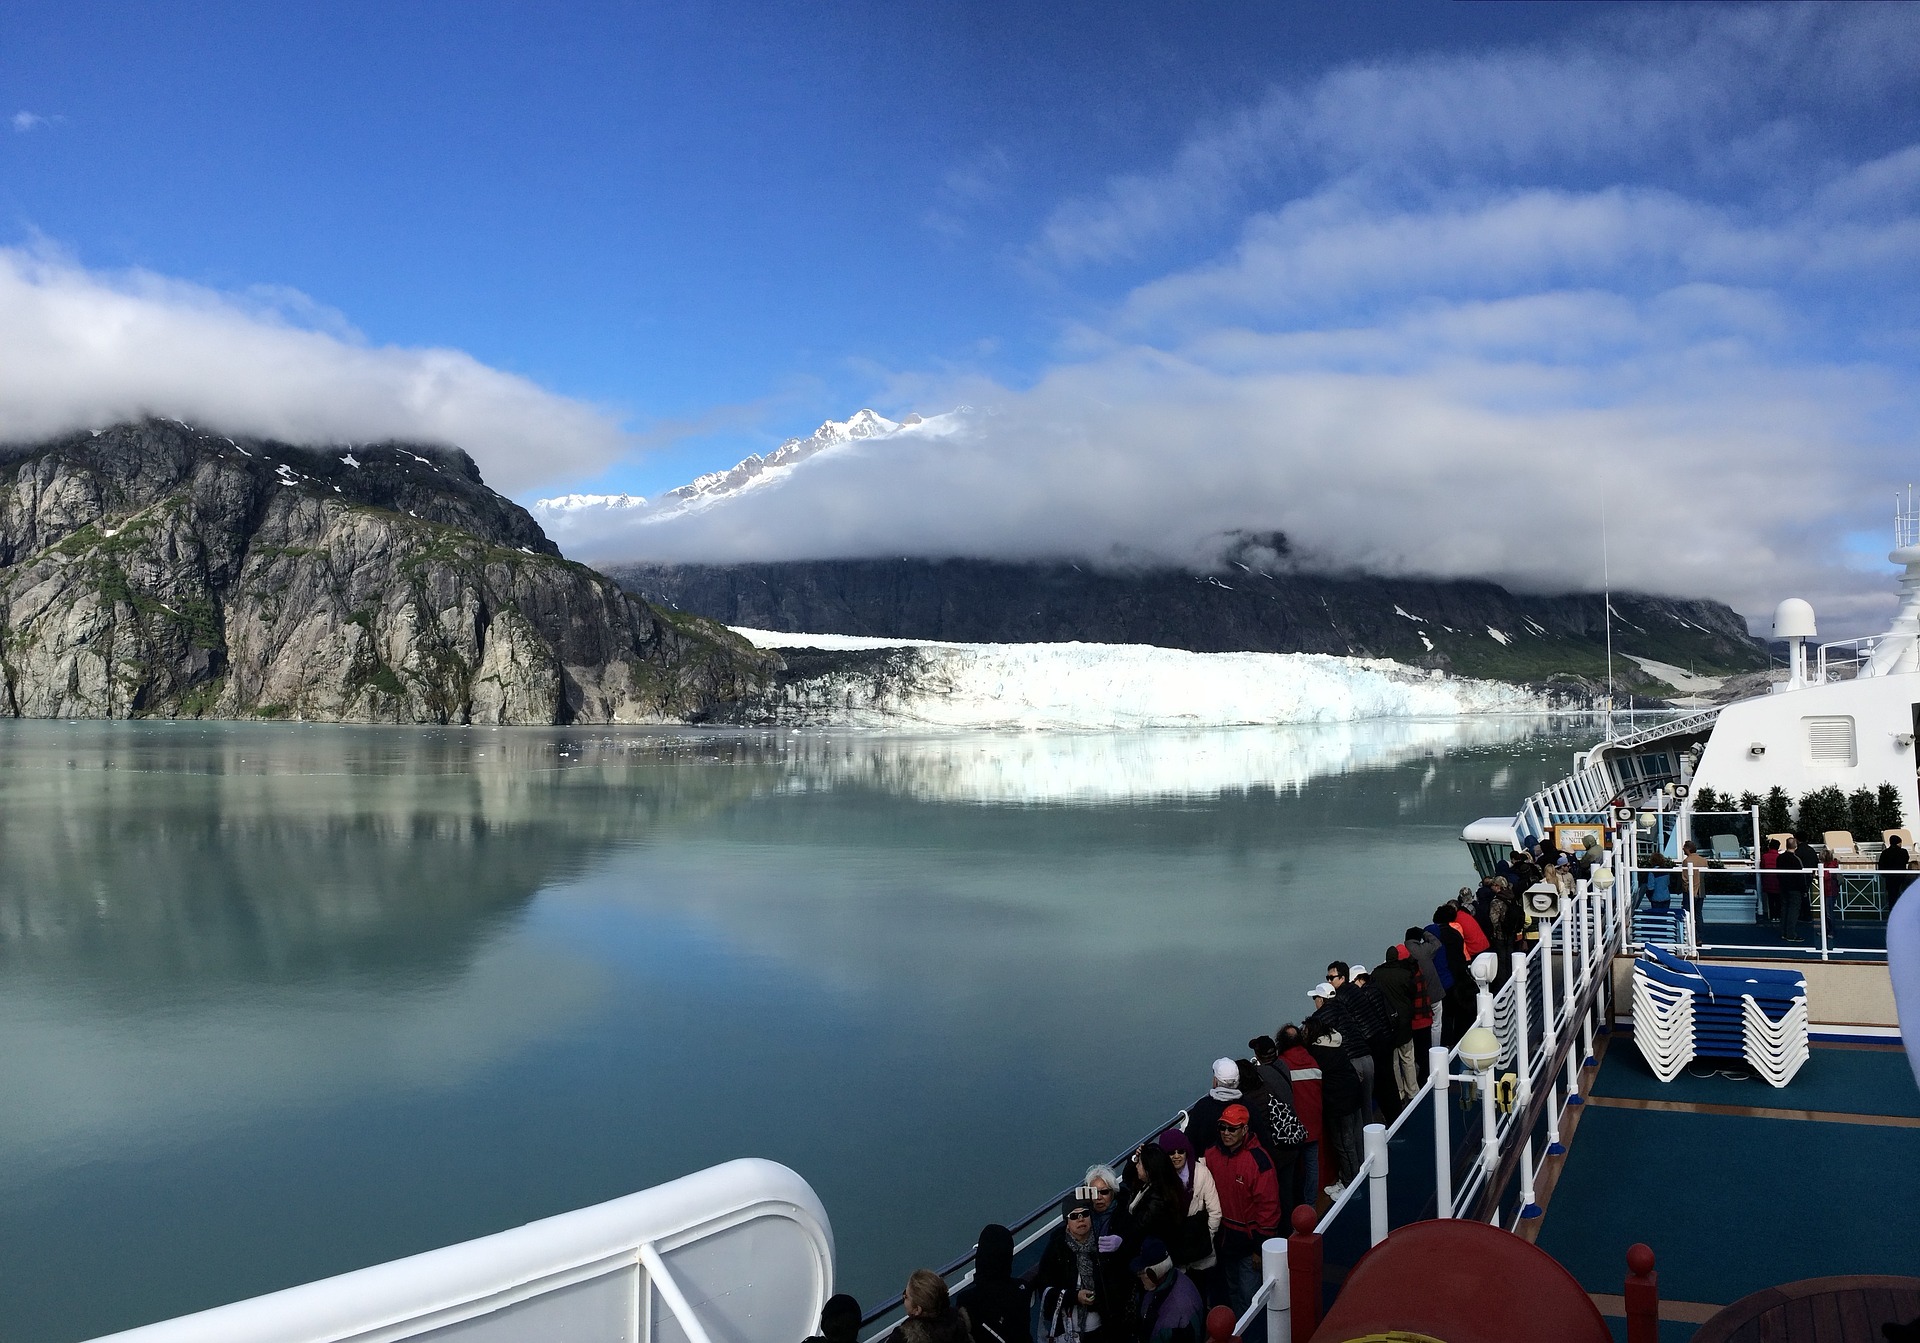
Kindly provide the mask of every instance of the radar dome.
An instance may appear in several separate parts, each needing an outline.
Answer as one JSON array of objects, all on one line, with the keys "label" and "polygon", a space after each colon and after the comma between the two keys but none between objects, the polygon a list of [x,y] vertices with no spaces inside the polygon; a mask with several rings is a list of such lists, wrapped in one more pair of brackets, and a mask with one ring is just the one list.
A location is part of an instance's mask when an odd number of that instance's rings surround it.
[{"label": "radar dome", "polygon": [[1805,599],[1788,598],[1778,604],[1773,619],[1773,637],[1780,640],[1817,638],[1814,609]]}]

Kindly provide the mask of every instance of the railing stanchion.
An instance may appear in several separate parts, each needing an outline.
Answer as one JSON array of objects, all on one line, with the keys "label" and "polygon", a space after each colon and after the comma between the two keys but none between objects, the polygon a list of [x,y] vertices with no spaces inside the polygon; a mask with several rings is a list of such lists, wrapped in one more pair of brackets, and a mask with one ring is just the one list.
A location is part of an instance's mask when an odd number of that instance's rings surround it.
[{"label": "railing stanchion", "polygon": [[1316,1213],[1312,1204],[1300,1204],[1294,1210],[1292,1216],[1293,1231],[1289,1239],[1288,1262],[1291,1280],[1292,1327],[1303,1340],[1310,1338],[1319,1325],[1323,1296],[1322,1281],[1323,1253],[1322,1238],[1316,1230]]},{"label": "railing stanchion", "polygon": [[1534,954],[1540,962],[1539,975],[1542,997],[1542,1028],[1541,1059],[1543,1067],[1542,1081],[1546,1089],[1546,1114],[1550,1139],[1545,1153],[1558,1156],[1565,1150],[1560,1141],[1560,1110],[1557,1079],[1552,1064],[1557,1038],[1557,1030],[1554,997],[1554,970],[1552,952],[1552,939],[1556,922],[1550,921],[1539,931]]},{"label": "railing stanchion", "polygon": [[1385,1124],[1374,1123],[1366,1126],[1363,1131],[1366,1158],[1369,1170],[1368,1183],[1370,1222],[1370,1244],[1377,1245],[1387,1238],[1389,1232],[1388,1193],[1389,1158]]},{"label": "railing stanchion", "polygon": [[[1574,1032],[1576,1007],[1575,972],[1575,926],[1581,914],[1581,899],[1576,896],[1564,917],[1559,921],[1562,929],[1563,1014],[1564,1026],[1570,1043]],[[1579,1060],[1570,1047],[1567,1052],[1567,1065],[1565,1079],[1565,1103],[1570,1106],[1582,1103],[1578,1089],[1577,1071]],[[1560,1036],[1556,1030],[1556,1049]]]},{"label": "railing stanchion", "polygon": [[1628,1271],[1624,1283],[1623,1302],[1627,1320],[1628,1343],[1657,1343],[1659,1335],[1659,1302],[1654,1252],[1645,1243],[1636,1243],[1627,1250]]},{"label": "railing stanchion", "polygon": [[1436,1167],[1436,1217],[1444,1219],[1453,1217],[1451,1178],[1452,1151],[1449,1131],[1450,1071],[1449,1052],[1444,1046],[1434,1046],[1429,1049],[1429,1066],[1434,1108],[1435,1157]]},{"label": "railing stanchion", "polygon": [[1820,889],[1818,897],[1821,957],[1823,961],[1830,959],[1830,941],[1828,923],[1828,902],[1826,896],[1826,884],[1824,867],[1816,872]]},{"label": "railing stanchion", "polygon": [[1261,1247],[1263,1279],[1268,1285],[1265,1314],[1267,1343],[1293,1343],[1291,1320],[1291,1276],[1288,1271],[1288,1240],[1277,1236],[1264,1240]]},{"label": "railing stanchion", "polygon": [[[1516,1074],[1517,1082],[1514,1112],[1517,1118],[1528,1114],[1532,1093],[1532,1057],[1528,1038],[1529,1030],[1527,958],[1523,953],[1513,953],[1511,957],[1513,989],[1516,1007],[1515,1019],[1519,1045]],[[1536,1217],[1541,1214],[1535,1200],[1533,1135],[1530,1127],[1521,1136],[1520,1167],[1522,1218]]]}]

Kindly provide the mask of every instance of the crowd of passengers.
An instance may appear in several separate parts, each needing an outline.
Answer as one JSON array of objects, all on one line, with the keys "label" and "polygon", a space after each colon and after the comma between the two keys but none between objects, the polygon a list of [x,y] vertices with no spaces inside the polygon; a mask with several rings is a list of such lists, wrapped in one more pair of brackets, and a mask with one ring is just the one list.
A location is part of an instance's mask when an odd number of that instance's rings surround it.
[{"label": "crowd of passengers", "polygon": [[[1214,1060],[1208,1092],[1175,1124],[1128,1155],[1121,1168],[1093,1165],[1060,1206],[1061,1219],[1031,1269],[1015,1274],[1013,1232],[990,1224],[979,1233],[972,1281],[952,1296],[940,1275],[924,1268],[911,1275],[904,1294],[906,1318],[891,1337],[902,1343],[1201,1343],[1207,1309],[1223,1305],[1243,1315],[1259,1286],[1261,1242],[1288,1231],[1295,1206],[1325,1207],[1358,1175],[1365,1123],[1391,1123],[1425,1083],[1430,1045],[1452,1046],[1474,1021],[1477,987],[1468,966],[1483,951],[1499,952],[1503,979],[1527,927],[1520,893],[1540,880],[1572,882],[1587,876],[1598,850],[1563,856],[1549,844],[1515,852],[1474,890],[1463,888],[1422,927],[1409,927],[1376,968],[1336,960],[1309,993],[1311,1014],[1248,1041],[1250,1057]],[[851,1297],[837,1296],[821,1319],[823,1343],[853,1343],[861,1313]]]}]

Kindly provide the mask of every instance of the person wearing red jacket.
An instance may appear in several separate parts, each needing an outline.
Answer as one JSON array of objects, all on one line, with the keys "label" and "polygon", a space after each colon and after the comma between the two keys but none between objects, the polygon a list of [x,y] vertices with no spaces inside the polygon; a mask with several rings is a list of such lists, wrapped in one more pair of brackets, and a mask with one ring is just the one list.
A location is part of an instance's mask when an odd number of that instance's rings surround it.
[{"label": "person wearing red jacket", "polygon": [[1323,1080],[1321,1067],[1308,1050],[1298,1025],[1287,1024],[1277,1032],[1275,1037],[1293,1082],[1293,1106],[1309,1137],[1293,1167],[1293,1187],[1285,1192],[1283,1212],[1290,1216],[1292,1208],[1301,1202],[1316,1203],[1320,1189],[1319,1179],[1323,1110]]},{"label": "person wearing red jacket", "polygon": [[1261,1280],[1260,1247],[1264,1240],[1279,1234],[1281,1211],[1276,1166],[1249,1128],[1250,1115],[1244,1104],[1228,1104],[1220,1118],[1218,1143],[1205,1153],[1204,1160],[1216,1186],[1223,1216],[1219,1235],[1216,1291],[1217,1303],[1230,1306],[1238,1317],[1248,1309]]},{"label": "person wearing red jacket", "polygon": [[[1464,944],[1466,957],[1469,964],[1481,953],[1491,949],[1491,940],[1474,915],[1467,908],[1461,908],[1451,922],[1451,926],[1461,935]],[[1463,896],[1470,894],[1463,890]]]}]

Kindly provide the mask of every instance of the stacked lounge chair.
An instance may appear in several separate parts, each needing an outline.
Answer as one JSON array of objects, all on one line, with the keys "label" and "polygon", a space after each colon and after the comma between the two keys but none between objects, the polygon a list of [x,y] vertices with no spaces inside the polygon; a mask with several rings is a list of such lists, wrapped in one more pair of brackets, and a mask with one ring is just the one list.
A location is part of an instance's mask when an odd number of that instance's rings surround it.
[{"label": "stacked lounge chair", "polygon": [[1796,971],[1691,963],[1649,944],[1634,966],[1633,1008],[1635,1042],[1657,1077],[1670,1082],[1695,1057],[1741,1058],[1774,1087],[1783,1087],[1806,1061],[1809,1053],[1805,977]]}]

